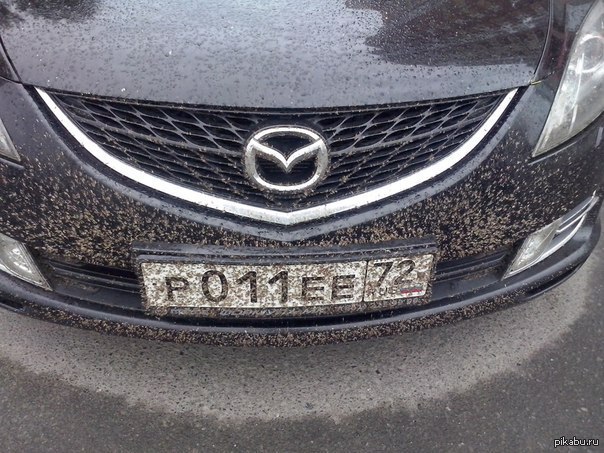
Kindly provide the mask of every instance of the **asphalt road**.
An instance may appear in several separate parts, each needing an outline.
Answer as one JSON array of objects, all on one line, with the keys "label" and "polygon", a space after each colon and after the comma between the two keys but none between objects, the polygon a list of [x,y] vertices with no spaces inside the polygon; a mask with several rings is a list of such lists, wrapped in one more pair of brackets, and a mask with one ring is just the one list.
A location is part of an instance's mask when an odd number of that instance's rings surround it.
[{"label": "asphalt road", "polygon": [[244,349],[158,343],[114,337],[49,324],[2,311],[0,315],[0,446],[1,452],[72,451],[331,451],[530,451],[552,450],[557,437],[600,438],[599,448],[577,447],[574,451],[603,451],[604,433],[604,247],[601,243],[596,253],[572,279],[549,294],[530,303],[462,323],[398,337],[340,345],[291,349]]}]

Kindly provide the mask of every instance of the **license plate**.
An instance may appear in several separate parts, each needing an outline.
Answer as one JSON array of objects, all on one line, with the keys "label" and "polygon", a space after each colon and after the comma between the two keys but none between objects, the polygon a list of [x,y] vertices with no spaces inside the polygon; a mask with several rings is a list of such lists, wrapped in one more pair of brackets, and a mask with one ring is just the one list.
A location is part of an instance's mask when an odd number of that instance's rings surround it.
[{"label": "license plate", "polygon": [[391,301],[422,298],[427,295],[432,275],[434,257],[431,253],[413,256],[333,263],[250,265],[191,262],[141,262],[140,267],[145,294],[146,309],[171,308],[222,308],[255,309],[309,307]]}]

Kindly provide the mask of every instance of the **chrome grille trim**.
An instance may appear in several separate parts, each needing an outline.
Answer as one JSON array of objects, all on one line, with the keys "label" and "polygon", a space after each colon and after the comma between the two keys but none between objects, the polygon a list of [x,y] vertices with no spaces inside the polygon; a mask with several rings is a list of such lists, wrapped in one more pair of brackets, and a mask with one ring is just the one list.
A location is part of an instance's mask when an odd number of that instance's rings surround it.
[{"label": "chrome grille trim", "polygon": [[245,204],[203,193],[171,182],[136,168],[109,154],[90,138],[65,114],[48,93],[36,87],[37,93],[59,121],[76,140],[91,154],[102,163],[113,170],[138,183],[174,197],[194,204],[226,213],[274,224],[288,226],[319,219],[366,206],[410,189],[439,175],[456,165],[472,151],[492,130],[514,99],[518,89],[513,90],[507,94],[491,115],[484,123],[467,141],[454,151],[436,162],[398,180],[353,196],[324,204],[288,212],[279,211]]}]

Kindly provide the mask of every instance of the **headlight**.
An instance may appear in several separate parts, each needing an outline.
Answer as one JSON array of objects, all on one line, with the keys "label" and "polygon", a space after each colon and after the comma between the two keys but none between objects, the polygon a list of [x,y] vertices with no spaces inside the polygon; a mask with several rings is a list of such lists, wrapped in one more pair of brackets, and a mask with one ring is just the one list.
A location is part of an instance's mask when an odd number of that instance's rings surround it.
[{"label": "headlight", "polygon": [[10,159],[17,161],[21,160],[20,159],[8,134],[1,120],[0,121],[0,156],[8,157]]},{"label": "headlight", "polygon": [[11,238],[0,233],[0,271],[4,272],[28,282],[49,290],[51,289],[47,281],[37,266],[34,259],[23,244]]},{"label": "headlight", "polygon": [[535,152],[534,156],[542,154],[563,143],[584,129],[604,111],[604,0],[596,0],[575,38],[568,62],[548,118]]}]

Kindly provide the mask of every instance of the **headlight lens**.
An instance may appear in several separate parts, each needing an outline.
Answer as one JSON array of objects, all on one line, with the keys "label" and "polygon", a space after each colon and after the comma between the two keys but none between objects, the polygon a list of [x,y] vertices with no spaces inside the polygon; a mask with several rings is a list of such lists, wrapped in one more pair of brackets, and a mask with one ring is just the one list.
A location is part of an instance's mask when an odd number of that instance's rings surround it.
[{"label": "headlight lens", "polygon": [[1,120],[0,121],[0,156],[7,157],[12,160],[19,161],[20,159],[8,134]]},{"label": "headlight lens", "polygon": [[0,233],[0,272],[4,272],[25,281],[36,285],[46,289],[51,290],[50,286],[36,264],[34,259],[25,246],[21,243],[11,238]]},{"label": "headlight lens", "polygon": [[604,0],[596,0],[575,39],[568,63],[548,118],[535,152],[535,156],[542,154],[563,143],[584,129],[604,111]]}]

